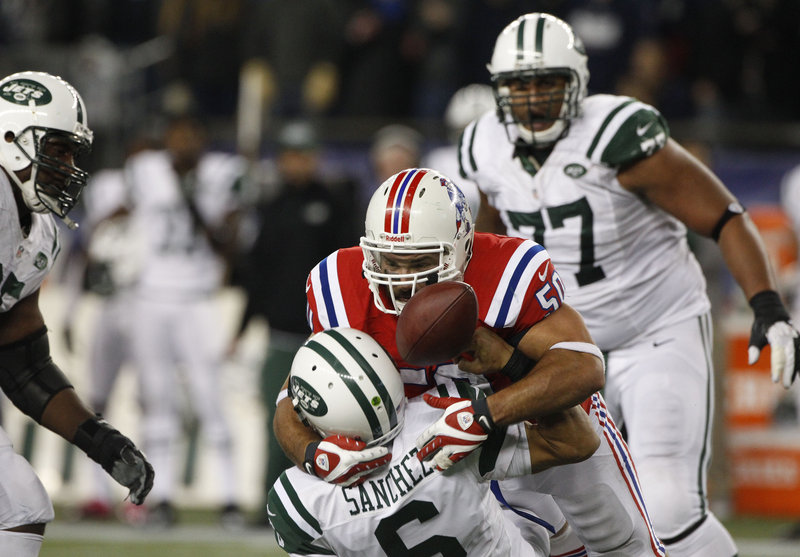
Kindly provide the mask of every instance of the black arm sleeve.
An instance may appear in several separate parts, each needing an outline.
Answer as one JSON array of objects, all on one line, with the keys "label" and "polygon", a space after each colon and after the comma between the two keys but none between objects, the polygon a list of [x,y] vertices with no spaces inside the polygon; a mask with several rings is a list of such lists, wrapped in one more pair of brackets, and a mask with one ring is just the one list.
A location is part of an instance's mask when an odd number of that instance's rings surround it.
[{"label": "black arm sleeve", "polygon": [[50,356],[47,329],[45,327],[14,343],[0,347],[0,387],[14,404],[23,412],[40,423],[45,408],[54,395],[64,389],[73,387],[69,381]]}]

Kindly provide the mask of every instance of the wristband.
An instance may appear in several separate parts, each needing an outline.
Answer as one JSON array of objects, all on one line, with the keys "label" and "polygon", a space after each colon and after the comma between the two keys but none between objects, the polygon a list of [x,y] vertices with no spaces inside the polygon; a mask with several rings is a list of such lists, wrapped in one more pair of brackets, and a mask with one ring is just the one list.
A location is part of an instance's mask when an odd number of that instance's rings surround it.
[{"label": "wristband", "polygon": [[749,300],[749,304],[756,315],[767,315],[771,317],[776,321],[789,321],[790,317],[778,293],[773,290],[765,290],[756,294]]},{"label": "wristband", "polygon": [[319,441],[315,441],[308,444],[305,450],[304,457],[303,466],[307,473],[312,475],[317,476],[315,468],[314,460],[317,449],[320,443]]},{"label": "wristband", "polygon": [[473,412],[478,419],[477,420],[486,433],[490,433],[495,428],[495,424],[488,407],[488,397],[484,397],[472,402]]},{"label": "wristband", "polygon": [[716,242],[718,242],[722,230],[729,220],[734,217],[742,214],[746,211],[743,206],[737,202],[730,203],[725,211],[717,222],[712,231],[710,237]]},{"label": "wristband", "polygon": [[511,356],[505,365],[500,371],[500,373],[510,378],[512,382],[516,382],[525,376],[533,366],[535,361],[527,356],[521,351],[515,347]]}]

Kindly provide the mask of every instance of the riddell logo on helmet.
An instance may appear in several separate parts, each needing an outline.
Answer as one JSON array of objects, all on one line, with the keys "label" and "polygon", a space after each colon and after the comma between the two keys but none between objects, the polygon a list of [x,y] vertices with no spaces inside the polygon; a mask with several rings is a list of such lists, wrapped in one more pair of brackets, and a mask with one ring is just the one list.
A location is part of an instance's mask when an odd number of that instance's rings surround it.
[{"label": "riddell logo on helmet", "polygon": [[405,239],[405,235],[386,235],[385,237],[385,241],[390,242],[405,242],[406,238]]},{"label": "riddell logo on helmet", "polygon": [[0,97],[10,102],[21,105],[27,105],[32,101],[36,106],[46,105],[52,101],[52,96],[49,90],[42,84],[31,80],[23,79],[17,79],[9,82],[4,85],[0,91]]}]

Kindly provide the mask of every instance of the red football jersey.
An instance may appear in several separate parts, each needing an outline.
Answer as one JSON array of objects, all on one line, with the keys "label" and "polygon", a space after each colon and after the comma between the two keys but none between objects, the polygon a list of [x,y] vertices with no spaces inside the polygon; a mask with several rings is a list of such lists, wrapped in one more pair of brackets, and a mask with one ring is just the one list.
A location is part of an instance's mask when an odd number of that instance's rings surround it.
[{"label": "red football jersey", "polygon": [[[466,269],[464,281],[472,286],[477,296],[480,321],[505,339],[532,326],[560,307],[564,298],[563,285],[544,247],[530,240],[475,232],[473,255]],[[362,273],[363,253],[359,246],[336,251],[318,264],[311,272],[307,280],[308,320],[313,332],[335,327],[351,327],[368,333],[388,351],[398,365],[406,386],[406,394],[410,397],[419,395],[435,385],[434,373],[446,370],[449,377],[458,371],[452,361],[425,367],[414,366],[400,359],[395,340],[397,316],[382,312],[375,304],[368,282]]]}]

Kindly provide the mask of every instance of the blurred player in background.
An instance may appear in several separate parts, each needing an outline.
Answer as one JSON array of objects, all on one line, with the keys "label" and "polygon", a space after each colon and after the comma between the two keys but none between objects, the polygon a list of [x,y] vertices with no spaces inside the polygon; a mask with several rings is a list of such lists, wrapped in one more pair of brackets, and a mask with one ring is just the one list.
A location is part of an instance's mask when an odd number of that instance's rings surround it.
[{"label": "blurred player in background", "polygon": [[[462,192],[445,176],[432,169],[406,169],[378,186],[367,209],[365,234],[360,245],[336,251],[311,270],[307,283],[308,319],[314,332],[338,326],[351,327],[366,331],[388,350],[400,369],[408,397],[444,390],[458,392],[459,385],[470,383],[488,388],[487,379],[492,379],[496,392],[477,402],[451,398],[436,399],[447,416],[456,416],[466,424],[487,424],[485,429],[466,428],[466,433],[447,429],[441,421],[431,426],[418,446],[421,457],[434,458],[438,468],[446,468],[480,445],[494,428],[551,414],[585,402],[595,431],[604,441],[588,461],[500,483],[496,494],[520,512],[508,514],[519,518],[532,545],[550,544],[546,531],[555,534],[565,528],[561,512],[547,510],[561,521],[555,524],[532,517],[540,504],[552,503],[544,494],[551,495],[592,555],[663,556],[663,548],[653,534],[628,452],[597,391],[603,386],[603,359],[578,314],[562,300],[565,291],[545,249],[533,241],[475,232],[470,210]],[[395,342],[397,316],[407,301],[427,284],[448,280],[463,280],[474,288],[478,301],[480,325],[473,338],[473,359],[422,367],[403,362]],[[302,425],[288,400],[279,401],[274,428],[287,455],[309,472],[333,483],[349,482],[370,470],[376,459],[331,442],[321,445],[319,436]],[[325,467],[325,461],[342,464]]]},{"label": "blurred player in background", "polygon": [[231,434],[225,414],[222,389],[219,381],[224,347],[215,296],[226,278],[227,262],[235,247],[239,192],[246,167],[246,161],[239,156],[207,151],[205,129],[193,116],[178,116],[170,120],[164,134],[165,149],[144,151],[130,158],[125,165],[125,177],[130,189],[132,223],[143,236],[142,265],[134,292],[133,318],[136,323],[131,336],[132,358],[139,377],[145,445],[160,473],[153,489],[147,523],[170,527],[176,520],[173,502],[177,474],[175,457],[180,446],[182,393],[184,385],[189,401],[217,467],[223,524],[232,526],[241,522],[236,493],[236,475]]},{"label": "blurred player in background", "polygon": [[705,278],[685,239],[687,227],[718,242],[729,268],[755,313],[749,351],[751,364],[768,342],[772,347],[772,379],[788,388],[800,364],[796,331],[775,289],[775,279],[758,233],[744,209],[713,173],[671,138],[664,118],[653,108],[627,96],[587,95],[587,59],[581,41],[566,23],[548,14],[530,13],[512,22],[499,35],[489,68],[498,107],[465,128],[459,161],[465,177],[476,182],[482,191],[482,209],[477,228],[535,240],[546,247],[564,281],[568,302],[582,314],[594,339],[607,354],[606,395],[612,415],[622,420],[656,530],[672,556],[732,557],[737,551],[732,538],[708,507],[706,488],[714,401],[711,359],[712,326]]},{"label": "blurred player in background", "polygon": [[[375,340],[362,331],[348,328],[334,328],[314,334],[297,353],[291,368],[292,403],[300,415],[323,437],[340,435],[361,440],[356,443],[368,451],[386,447],[391,454],[391,463],[364,478],[363,485],[349,486],[327,483],[294,467],[287,470],[270,492],[268,512],[280,547],[294,555],[322,554],[380,556],[400,553],[486,556],[493,555],[547,557],[546,549],[529,547],[514,526],[506,522],[487,480],[541,472],[552,465],[576,462],[589,457],[600,444],[585,412],[577,406],[533,428],[519,424],[497,429],[475,454],[447,474],[438,472],[432,464],[417,459],[416,439],[442,412],[419,397],[406,401],[402,379],[392,359]],[[361,375],[369,376],[368,381],[350,381]],[[369,400],[373,404],[361,405],[359,400]],[[464,392],[454,390],[452,395],[458,397]],[[475,397],[484,396],[475,388]],[[328,412],[318,412],[323,405]]]},{"label": "blurred player in background", "polygon": [[[233,340],[232,352],[251,318],[261,316],[267,320],[269,328],[267,354],[261,370],[260,391],[265,413],[268,435],[265,473],[264,477],[262,514],[266,512],[266,495],[283,470],[292,466],[271,431],[276,399],[298,349],[308,337],[308,327],[305,315],[306,300],[303,285],[309,269],[333,250],[350,244],[358,238],[358,206],[355,196],[355,183],[347,180],[335,182],[324,177],[320,169],[322,152],[316,131],[310,123],[298,120],[286,124],[277,134],[276,174],[275,182],[263,185],[272,194],[255,209],[259,228],[253,245],[240,259],[239,267],[241,283],[247,293],[247,301],[237,333]],[[267,525],[267,516],[263,515],[258,523]]]},{"label": "blurred player in background", "polygon": [[[130,363],[130,328],[132,324],[132,291],[142,264],[141,236],[133,227],[130,215],[131,204],[129,188],[125,181],[123,167],[105,169],[95,173],[89,180],[87,192],[82,196],[85,220],[81,229],[87,237],[83,255],[74,257],[74,264],[80,267],[72,299],[65,314],[63,330],[67,349],[74,353],[78,351],[74,320],[78,314],[77,308],[85,292],[94,296],[96,311],[88,337],[88,402],[99,413],[104,414],[118,377],[124,365]],[[106,518],[112,516],[113,506],[110,486],[100,467],[93,465],[92,470],[92,491],[89,499],[81,505],[80,514],[86,518]],[[132,143],[128,148],[128,157],[149,147],[149,143],[143,138]]]},{"label": "blurred player in background", "polygon": [[[457,176],[461,174],[458,164],[458,145],[461,140],[463,130],[471,122],[486,112],[495,108],[494,95],[491,86],[484,84],[470,84],[460,89],[453,95],[448,104],[444,116],[444,121],[447,131],[450,145],[439,147],[428,152],[423,158],[421,166],[436,169],[447,176]],[[466,197],[474,218],[478,218],[480,206],[480,196],[478,188],[473,182],[462,178],[456,183]]]},{"label": "blurred player in background", "polygon": [[[3,236],[0,275],[0,387],[20,410],[83,450],[119,483],[130,489],[131,502],[141,504],[153,485],[153,468],[131,441],[86,407],[50,356],[47,330],[38,303],[39,289],[60,250],[58,230],[53,215],[74,226],[68,215],[86,183],[88,174],[75,165],[76,156],[91,147],[92,133],[88,127],[86,108],[77,91],[60,78],[41,72],[22,72],[8,76],[0,81],[0,192],[0,228]],[[0,554],[18,557],[38,556],[46,523],[53,520],[52,503],[28,462],[14,452],[11,442],[4,430],[0,431]]]}]

